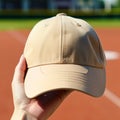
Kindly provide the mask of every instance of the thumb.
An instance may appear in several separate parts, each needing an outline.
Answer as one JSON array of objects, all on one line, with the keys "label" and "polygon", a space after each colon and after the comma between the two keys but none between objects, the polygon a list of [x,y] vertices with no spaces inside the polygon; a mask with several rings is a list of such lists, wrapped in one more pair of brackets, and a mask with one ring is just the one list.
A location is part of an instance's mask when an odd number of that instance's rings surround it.
[{"label": "thumb", "polygon": [[30,100],[26,97],[24,89],[24,78],[26,70],[26,61],[23,55],[20,57],[20,59],[15,69],[15,70],[12,82],[12,90],[13,96],[14,104],[16,108],[21,106],[24,107],[29,101]]},{"label": "thumb", "polygon": [[15,70],[13,78],[13,83],[16,82],[23,83],[24,82],[24,78],[27,68],[26,61],[23,55],[21,55],[20,59],[15,69]]}]

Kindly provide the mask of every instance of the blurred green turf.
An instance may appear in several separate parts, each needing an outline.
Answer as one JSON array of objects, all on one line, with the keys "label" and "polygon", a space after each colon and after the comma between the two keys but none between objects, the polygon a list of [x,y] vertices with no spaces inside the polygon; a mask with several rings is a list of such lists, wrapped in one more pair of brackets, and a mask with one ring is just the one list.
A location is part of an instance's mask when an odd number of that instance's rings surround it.
[{"label": "blurred green turf", "polygon": [[22,19],[0,19],[0,30],[8,30],[21,29],[30,29],[40,20],[34,19],[24,19],[26,20]]},{"label": "blurred green turf", "polygon": [[[30,29],[41,19],[0,19],[0,30],[9,30],[24,29]],[[85,20],[89,23],[94,27],[120,27],[120,19],[83,19]]]},{"label": "blurred green turf", "polygon": [[85,21],[89,22],[93,27],[117,27],[118,28],[119,27],[120,29],[120,19],[90,19]]}]

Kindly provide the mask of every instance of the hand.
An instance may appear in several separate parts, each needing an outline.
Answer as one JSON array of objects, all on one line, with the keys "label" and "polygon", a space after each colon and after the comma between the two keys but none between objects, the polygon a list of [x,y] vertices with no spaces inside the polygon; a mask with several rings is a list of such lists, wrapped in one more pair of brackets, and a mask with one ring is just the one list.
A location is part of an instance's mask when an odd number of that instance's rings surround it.
[{"label": "hand", "polygon": [[[24,85],[24,79],[27,68],[26,61],[23,55],[22,55],[19,62],[16,67],[12,83],[13,103],[14,102],[15,111],[18,111],[23,112],[23,113],[20,120],[23,120],[25,116],[27,119],[28,120],[46,120],[56,109],[64,99],[71,91],[67,90],[59,90],[48,92],[37,97],[32,99],[27,98],[26,94],[25,96]],[[13,117],[18,115],[15,115],[19,113],[15,112],[14,112],[12,118],[12,120],[15,120],[19,118],[17,117]],[[21,113],[18,114],[21,115]]]}]

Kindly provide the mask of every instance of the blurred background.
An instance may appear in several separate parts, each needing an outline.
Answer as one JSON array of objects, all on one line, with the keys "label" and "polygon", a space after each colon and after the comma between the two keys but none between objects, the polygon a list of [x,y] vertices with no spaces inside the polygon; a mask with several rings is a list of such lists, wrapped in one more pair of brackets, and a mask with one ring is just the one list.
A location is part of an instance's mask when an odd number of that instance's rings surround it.
[{"label": "blurred background", "polygon": [[107,65],[106,69],[107,79],[105,94],[101,97],[96,99],[78,92],[74,92],[68,97],[66,99],[53,115],[48,120],[120,120],[120,79],[119,75],[120,67],[120,0],[0,0],[0,120],[9,120],[14,108],[13,107],[12,94],[11,87],[11,83],[15,67],[24,48],[24,46],[30,31],[35,24],[41,19],[50,17],[56,15],[57,13],[64,12],[71,16],[83,19],[85,20],[93,26],[101,40],[105,53],[107,60]]},{"label": "blurred background", "polygon": [[0,17],[32,17],[32,16],[36,17],[40,16],[41,17],[45,17],[50,16],[57,13],[63,11],[70,14],[70,15],[77,16],[97,17],[101,17],[105,16],[110,17],[119,17],[120,15],[120,0],[0,0]]}]

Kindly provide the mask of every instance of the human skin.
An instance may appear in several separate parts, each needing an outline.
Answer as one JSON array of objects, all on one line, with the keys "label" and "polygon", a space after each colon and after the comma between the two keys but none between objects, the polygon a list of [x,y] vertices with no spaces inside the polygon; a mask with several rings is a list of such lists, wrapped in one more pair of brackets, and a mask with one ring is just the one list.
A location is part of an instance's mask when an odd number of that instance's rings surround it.
[{"label": "human skin", "polygon": [[70,90],[57,90],[48,92],[36,97],[31,99],[26,96],[24,89],[24,80],[27,68],[26,60],[25,59],[23,55],[22,55],[15,69],[15,70],[12,82],[12,92],[13,96],[14,110],[13,114],[11,118],[11,120],[44,120],[48,119],[51,115],[58,107],[63,101],[71,92]]}]

